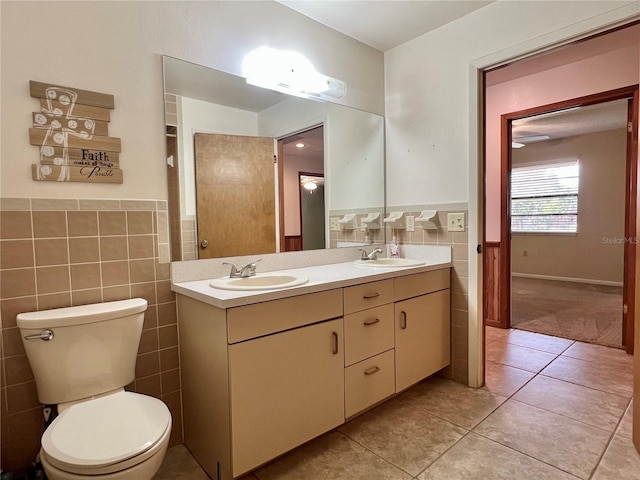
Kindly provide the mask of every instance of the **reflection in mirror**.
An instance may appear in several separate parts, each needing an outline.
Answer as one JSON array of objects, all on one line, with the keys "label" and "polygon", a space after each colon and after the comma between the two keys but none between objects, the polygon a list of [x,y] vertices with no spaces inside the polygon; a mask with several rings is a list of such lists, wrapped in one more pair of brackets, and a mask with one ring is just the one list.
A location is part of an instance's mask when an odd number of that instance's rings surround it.
[{"label": "reflection in mirror", "polygon": [[[163,57],[165,95],[171,248],[173,261],[325,248],[344,247],[384,242],[384,229],[368,228],[360,220],[373,212],[384,213],[384,122],[381,116],[336,104],[296,97],[250,85],[243,78],[169,57]],[[315,178],[317,187],[311,195],[301,182],[305,176]],[[356,222],[340,223],[349,214],[356,214]],[[246,147],[245,142],[260,143],[262,147],[254,153],[254,147]]]}]

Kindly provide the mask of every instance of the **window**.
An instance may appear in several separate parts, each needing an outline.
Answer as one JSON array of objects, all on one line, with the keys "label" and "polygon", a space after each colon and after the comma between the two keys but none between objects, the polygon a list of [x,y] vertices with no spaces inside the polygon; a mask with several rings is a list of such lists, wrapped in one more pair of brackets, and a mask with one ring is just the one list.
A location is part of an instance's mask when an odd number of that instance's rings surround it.
[{"label": "window", "polygon": [[552,234],[577,233],[578,194],[579,186],[579,161],[574,161],[533,166],[513,167],[511,175],[511,231],[515,233],[543,233]]}]

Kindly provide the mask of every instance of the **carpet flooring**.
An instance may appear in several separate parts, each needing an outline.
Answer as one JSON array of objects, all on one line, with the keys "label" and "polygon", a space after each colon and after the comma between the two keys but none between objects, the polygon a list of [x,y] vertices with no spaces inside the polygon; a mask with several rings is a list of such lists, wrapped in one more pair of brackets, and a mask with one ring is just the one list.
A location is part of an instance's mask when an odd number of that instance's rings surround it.
[{"label": "carpet flooring", "polygon": [[608,286],[517,277],[512,277],[512,292],[511,296],[512,310],[512,328],[541,333],[591,343],[621,348],[622,342],[622,287]]}]

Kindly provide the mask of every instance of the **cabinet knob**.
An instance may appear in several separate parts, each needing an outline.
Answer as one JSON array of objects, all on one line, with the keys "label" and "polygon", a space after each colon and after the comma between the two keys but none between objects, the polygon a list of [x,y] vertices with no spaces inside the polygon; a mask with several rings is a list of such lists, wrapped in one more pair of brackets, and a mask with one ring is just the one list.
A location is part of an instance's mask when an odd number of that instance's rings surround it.
[{"label": "cabinet knob", "polygon": [[377,373],[379,370],[380,372],[380,367],[376,366],[372,366],[365,370],[364,373],[366,375],[371,375]]},{"label": "cabinet knob", "polygon": [[374,318],[376,319],[372,319],[366,320],[362,323],[366,326],[370,326],[376,324],[380,322],[380,319],[378,318]]},{"label": "cabinet knob", "polygon": [[366,299],[370,299],[379,297],[381,295],[377,292],[372,292],[374,293],[369,293],[364,295],[363,298]]},{"label": "cabinet knob", "polygon": [[337,332],[332,332],[333,347],[333,351],[332,349],[334,355],[338,354],[339,350],[338,339],[339,339],[338,334]]},{"label": "cabinet knob", "polygon": [[203,241],[202,239],[200,246],[204,249],[208,247],[208,240],[204,239]]}]

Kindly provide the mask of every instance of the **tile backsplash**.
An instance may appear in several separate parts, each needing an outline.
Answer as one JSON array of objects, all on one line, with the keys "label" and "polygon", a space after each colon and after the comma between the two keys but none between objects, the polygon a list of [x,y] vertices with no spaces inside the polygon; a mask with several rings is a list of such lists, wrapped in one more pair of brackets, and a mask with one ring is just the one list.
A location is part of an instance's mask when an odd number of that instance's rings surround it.
[{"label": "tile backsplash", "polygon": [[0,390],[2,466],[3,471],[22,470],[36,458],[43,426],[42,408],[37,399],[35,385],[16,323],[17,313],[137,297],[145,298],[148,303],[138,354],[135,380],[126,389],[161,398],[170,408],[173,418],[172,444],[182,443],[181,401],[175,296],[171,290],[168,239],[167,207],[165,201],[145,200],[105,200],[2,198],[0,202],[0,325],[2,353],[0,357]]}]

